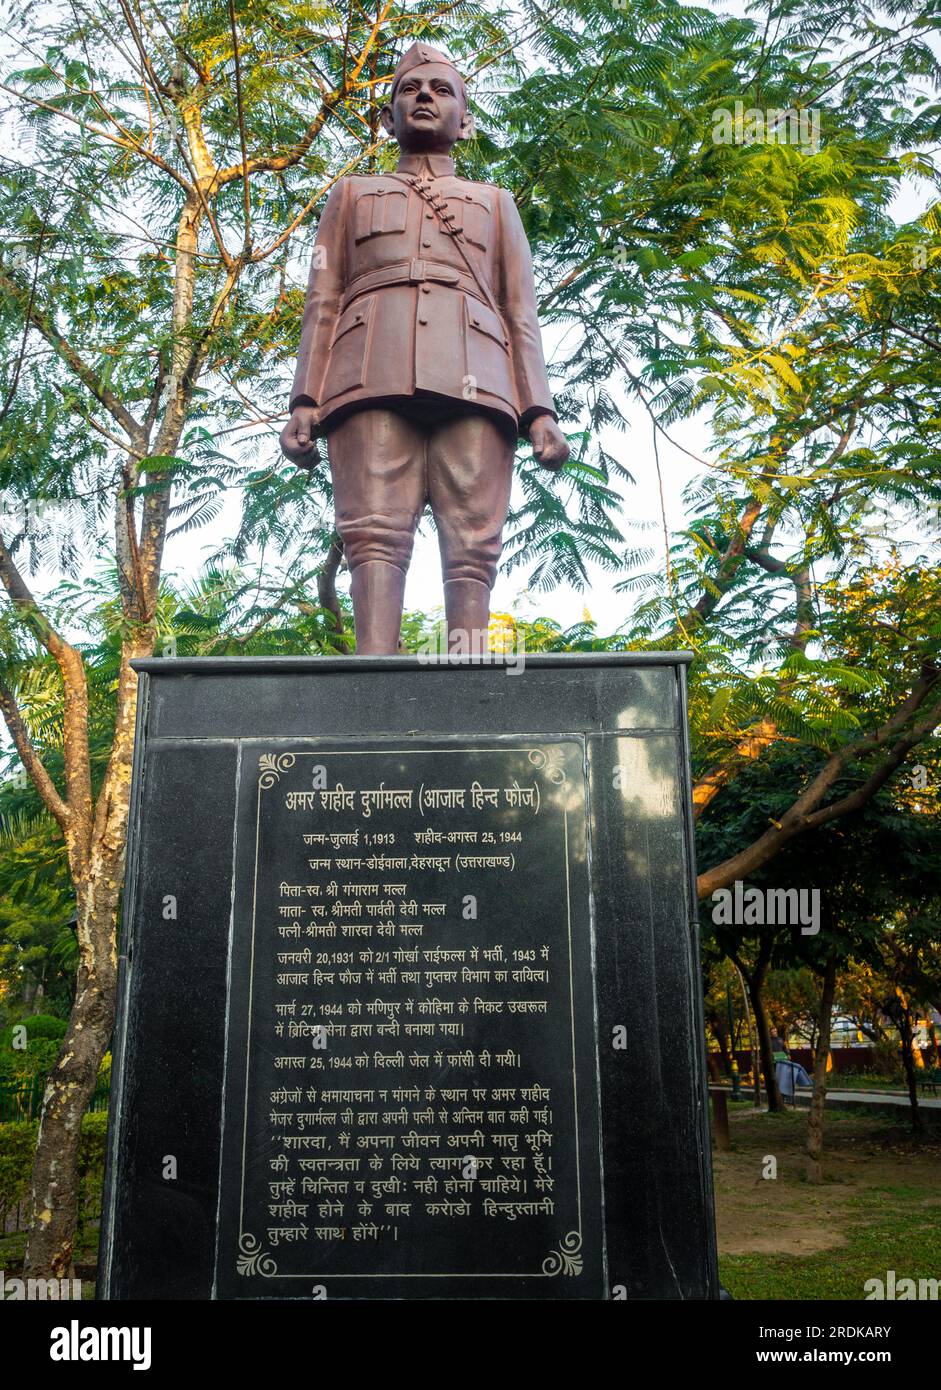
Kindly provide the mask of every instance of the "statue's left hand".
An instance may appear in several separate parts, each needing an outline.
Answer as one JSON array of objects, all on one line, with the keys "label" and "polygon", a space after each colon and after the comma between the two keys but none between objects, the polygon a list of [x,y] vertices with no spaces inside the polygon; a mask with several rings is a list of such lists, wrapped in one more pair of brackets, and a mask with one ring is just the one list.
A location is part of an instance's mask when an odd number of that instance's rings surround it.
[{"label": "statue's left hand", "polygon": [[539,464],[551,470],[556,471],[563,467],[570,454],[569,446],[557,423],[550,414],[545,414],[536,417],[530,425],[529,436],[533,446],[534,456]]}]

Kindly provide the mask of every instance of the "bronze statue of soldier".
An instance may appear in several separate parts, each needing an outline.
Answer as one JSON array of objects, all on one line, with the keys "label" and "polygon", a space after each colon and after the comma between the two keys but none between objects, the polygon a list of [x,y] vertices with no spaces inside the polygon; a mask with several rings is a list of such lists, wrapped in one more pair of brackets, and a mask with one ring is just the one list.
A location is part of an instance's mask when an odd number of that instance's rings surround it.
[{"label": "bronze statue of soldier", "polygon": [[450,650],[486,651],[489,608],[510,496],[516,440],[529,437],[538,463],[558,470],[570,454],[553,406],[542,352],[530,251],[516,206],[506,190],[456,177],[450,150],[474,132],[463,80],[447,56],[426,44],[416,43],[402,57],[393,76],[391,103],[380,113],[384,128],[397,139],[401,153],[395,173],[343,178],[332,189],[321,216],[310,272],[289,421],[281,435],[282,452],[301,467],[316,463],[315,437],[326,434],[338,529],[350,568],[358,655],[392,654],[398,649],[406,575],[418,521],[430,503],[439,535]]}]

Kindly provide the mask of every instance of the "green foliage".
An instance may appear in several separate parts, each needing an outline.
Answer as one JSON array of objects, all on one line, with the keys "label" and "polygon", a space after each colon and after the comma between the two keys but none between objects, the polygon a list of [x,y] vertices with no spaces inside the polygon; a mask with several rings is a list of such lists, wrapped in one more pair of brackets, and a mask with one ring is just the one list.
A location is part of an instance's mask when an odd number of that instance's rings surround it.
[{"label": "green foliage", "polygon": [[[56,1059],[67,1026],[65,1021],[48,1015],[36,1015],[18,1020],[0,1031],[0,1078],[28,1078],[42,1076],[51,1069]],[[26,1048],[14,1047],[14,1030],[26,1028]]]},{"label": "green foliage", "polygon": [[36,1123],[0,1123],[0,1220],[4,1219],[9,1211],[28,1198],[30,1173],[37,1130]]},{"label": "green foliage", "polygon": [[[26,1028],[30,1040],[37,1039],[60,1041],[65,1034],[67,1025],[64,1020],[52,1015],[37,1014],[20,1020],[20,1025]],[[0,1046],[8,1041],[7,1034],[12,1030],[6,1029],[0,1035]]]},{"label": "green foliage", "polygon": [[[19,1204],[29,1199],[31,1169],[38,1128],[37,1122],[25,1123],[0,1123],[0,1233],[7,1214]],[[79,1154],[80,1235],[88,1218],[99,1215],[106,1154],[107,1114],[94,1112],[83,1117]]]}]

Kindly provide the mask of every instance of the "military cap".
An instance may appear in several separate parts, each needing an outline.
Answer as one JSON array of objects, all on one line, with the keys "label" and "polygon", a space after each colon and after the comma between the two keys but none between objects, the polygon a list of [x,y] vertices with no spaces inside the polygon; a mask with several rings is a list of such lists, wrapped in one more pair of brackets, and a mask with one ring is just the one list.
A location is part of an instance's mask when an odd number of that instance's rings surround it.
[{"label": "military cap", "polygon": [[461,94],[466,104],[467,98],[463,79],[450,57],[440,50],[426,43],[416,42],[404,53],[394,72],[391,91],[392,100],[398,84],[405,75],[414,68],[428,64],[443,64],[453,69],[458,82]]}]

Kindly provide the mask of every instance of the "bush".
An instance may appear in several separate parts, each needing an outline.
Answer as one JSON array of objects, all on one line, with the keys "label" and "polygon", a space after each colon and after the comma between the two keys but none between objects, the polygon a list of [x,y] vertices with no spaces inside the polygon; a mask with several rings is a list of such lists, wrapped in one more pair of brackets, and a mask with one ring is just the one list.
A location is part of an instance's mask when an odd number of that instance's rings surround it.
[{"label": "bush", "polygon": [[[32,1164],[38,1128],[37,1122],[0,1123],[0,1233],[3,1229],[7,1213],[29,1197]],[[104,1112],[84,1115],[78,1158],[79,1184],[79,1214],[77,1234],[79,1244],[88,1222],[99,1218],[105,1163],[107,1116]]]},{"label": "bush", "polygon": [[35,1122],[0,1123],[0,1231],[4,1229],[7,1213],[28,1197],[32,1162],[38,1126]]},{"label": "bush", "polygon": [[[51,1070],[57,1057],[67,1026],[64,1020],[48,1015],[34,1015],[9,1025],[0,1032],[0,1076],[15,1077],[28,1077]],[[14,1029],[26,1028],[26,1048],[13,1047]]]},{"label": "bush", "polygon": [[87,1113],[83,1119],[78,1163],[79,1177],[79,1202],[76,1232],[76,1248],[84,1243],[88,1222],[99,1218],[102,1206],[107,1134],[107,1113]]},{"label": "bush", "polygon": [[880,1074],[894,1081],[903,1080],[904,1072],[898,1040],[883,1039],[875,1043],[871,1051],[871,1067],[873,1072]]},{"label": "bush", "polygon": [[28,1039],[48,1038],[61,1041],[67,1030],[67,1021],[51,1015],[38,1014],[19,1020],[19,1024],[26,1027]]}]

